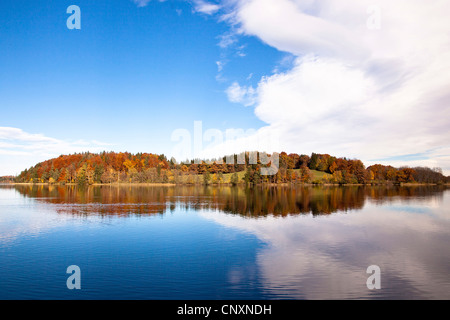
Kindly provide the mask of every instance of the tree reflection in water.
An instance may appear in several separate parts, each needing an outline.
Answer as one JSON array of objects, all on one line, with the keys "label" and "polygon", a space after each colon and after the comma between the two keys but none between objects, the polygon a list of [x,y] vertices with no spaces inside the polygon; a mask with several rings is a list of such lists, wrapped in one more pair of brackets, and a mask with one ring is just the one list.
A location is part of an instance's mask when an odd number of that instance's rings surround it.
[{"label": "tree reflection in water", "polygon": [[252,218],[264,217],[270,215],[282,217],[299,214],[328,215],[337,212],[362,209],[366,201],[372,201],[376,203],[384,203],[398,199],[405,200],[412,199],[416,200],[443,196],[444,186],[413,186],[409,187],[387,186],[348,186],[344,187],[326,186],[265,187],[265,186],[249,188],[239,187],[157,186],[91,186],[87,187],[75,186],[21,185],[16,185],[15,189],[23,196],[56,205],[57,212],[78,215],[98,215],[102,216],[111,215],[121,216],[162,214],[174,210],[178,207],[196,210],[202,209],[219,210],[227,213],[240,215]]}]

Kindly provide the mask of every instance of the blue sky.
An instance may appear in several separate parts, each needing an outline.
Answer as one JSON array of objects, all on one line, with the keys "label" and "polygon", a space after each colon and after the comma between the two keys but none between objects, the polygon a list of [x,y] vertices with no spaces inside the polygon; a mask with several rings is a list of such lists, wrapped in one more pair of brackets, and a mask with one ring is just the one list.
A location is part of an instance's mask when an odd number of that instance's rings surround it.
[{"label": "blue sky", "polygon": [[[395,165],[426,165],[450,168],[447,121],[449,96],[447,75],[428,82],[435,69],[442,70],[449,66],[445,55],[432,65],[421,59],[403,59],[407,54],[427,46],[422,57],[433,56],[438,49],[444,51],[448,42],[437,37],[420,43],[406,31],[416,26],[402,24],[401,18],[410,23],[424,14],[419,0],[411,3],[408,19],[404,18],[404,8],[393,5],[380,28],[375,31],[367,28],[369,2],[348,0],[341,6],[327,0],[320,4],[297,0],[229,0],[215,1],[197,0],[135,1],[131,0],[15,1],[1,0],[0,8],[0,175],[15,174],[39,161],[65,153],[107,150],[172,154],[175,143],[170,136],[179,127],[193,132],[194,121],[202,121],[204,129],[224,130],[235,128],[257,130],[253,137],[217,144],[215,154],[239,151],[261,145],[267,151],[283,151],[302,153],[319,152],[360,158],[368,164],[374,159],[392,159]],[[421,29],[421,36],[444,31],[449,25],[444,18],[449,6],[440,8],[438,2],[425,13],[434,15],[437,22]],[[81,8],[81,30],[68,30],[66,8],[74,4]],[[269,141],[275,135],[279,142],[270,146],[254,142]],[[436,113],[441,113],[438,121],[429,122]],[[382,8],[390,6],[388,1],[380,1]],[[428,108],[419,109],[419,101]],[[417,88],[424,88],[419,96]],[[420,158],[407,156],[421,154]]]}]

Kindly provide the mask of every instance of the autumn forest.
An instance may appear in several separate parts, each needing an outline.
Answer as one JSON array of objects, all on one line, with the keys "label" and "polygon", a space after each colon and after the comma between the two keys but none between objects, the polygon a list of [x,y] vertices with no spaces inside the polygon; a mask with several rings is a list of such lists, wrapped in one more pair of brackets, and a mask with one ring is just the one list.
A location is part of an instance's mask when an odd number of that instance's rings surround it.
[{"label": "autumn forest", "polygon": [[[366,168],[361,160],[334,157],[327,154],[317,154],[305,155],[281,153],[277,155],[279,159],[278,172],[273,175],[261,175],[261,167],[270,166],[261,164],[259,153],[244,152],[238,155],[234,154],[234,161],[226,161],[232,157],[224,157],[220,161],[192,160],[179,163],[173,158],[169,160],[166,156],[146,153],[139,153],[135,154],[127,153],[104,152],[97,154],[87,152],[69,155],[64,155],[39,163],[32,167],[23,171],[16,177],[4,177],[2,182],[65,184],[71,183],[80,184],[154,183],[177,184],[236,184],[291,183],[334,184],[432,183],[437,184],[450,183],[450,177],[443,176],[441,168],[414,167],[416,168],[403,167],[399,168],[378,164]],[[256,155],[257,161],[251,161],[252,155]]]}]

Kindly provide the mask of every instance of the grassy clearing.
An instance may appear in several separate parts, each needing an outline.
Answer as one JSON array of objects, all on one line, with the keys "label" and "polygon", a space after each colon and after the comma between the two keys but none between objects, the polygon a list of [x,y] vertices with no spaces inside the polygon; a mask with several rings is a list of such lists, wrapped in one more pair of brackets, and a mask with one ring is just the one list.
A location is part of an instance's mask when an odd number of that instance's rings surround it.
[{"label": "grassy clearing", "polygon": [[[332,178],[332,175],[328,173],[320,171],[314,170],[310,170],[312,174],[312,181],[316,181],[317,180],[321,181],[325,178],[329,179]],[[300,171],[300,169],[294,169],[294,170],[297,174],[301,174]]]},{"label": "grassy clearing", "polygon": [[[232,173],[228,173],[223,175],[224,177],[224,183],[230,183],[231,177],[234,174]],[[244,179],[245,171],[240,171],[242,172],[237,172],[237,173],[239,180],[240,181]]]},{"label": "grassy clearing", "polygon": [[[331,179],[332,175],[331,174],[319,171],[314,170],[310,170],[312,174],[312,181],[321,181],[325,178]],[[230,183],[232,174],[234,173],[226,173],[228,174],[223,174],[223,183]],[[238,178],[241,183],[244,178],[244,176],[246,171],[239,171],[241,172],[237,172]],[[181,177],[181,181],[184,183],[188,183],[188,175]],[[203,183],[203,176],[201,175],[195,175],[194,178],[199,180]],[[300,174],[300,169],[294,169],[294,171],[298,174]],[[211,183],[212,181],[212,173],[211,175]],[[192,175],[190,179],[194,179],[192,177]]]},{"label": "grassy clearing", "polygon": [[[180,177],[182,183],[189,183],[189,179],[191,180],[191,184],[192,182],[197,181],[201,183],[203,182],[203,174],[195,175],[190,174],[192,175],[185,175]],[[234,173],[226,173],[228,174],[223,174],[223,183],[230,183],[232,174]],[[242,171],[237,173],[239,180],[240,181],[244,179],[245,171]],[[213,178],[213,174],[211,172],[210,176],[211,178],[210,182],[212,182]]]}]

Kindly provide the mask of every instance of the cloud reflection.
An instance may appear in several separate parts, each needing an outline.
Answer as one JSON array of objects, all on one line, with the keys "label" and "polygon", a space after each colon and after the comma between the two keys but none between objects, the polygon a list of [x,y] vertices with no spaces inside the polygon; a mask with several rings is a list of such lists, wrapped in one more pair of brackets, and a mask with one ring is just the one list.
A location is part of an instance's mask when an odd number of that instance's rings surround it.
[{"label": "cloud reflection", "polygon": [[[434,204],[428,208],[427,214],[412,214],[407,210],[391,210],[397,205],[403,203],[405,199],[399,199],[383,205],[368,203],[362,210],[336,214],[331,216],[293,215],[281,219],[273,216],[262,219],[246,219],[241,216],[229,215],[219,211],[202,211],[202,216],[224,226],[241,230],[252,234],[268,244],[258,251],[257,260],[266,290],[282,298],[309,299],[391,298],[398,299],[450,299],[450,284],[448,277],[450,270],[450,250],[447,245],[450,240],[450,195],[447,191],[437,207],[435,196],[417,206],[427,207],[427,203]],[[380,265],[382,274],[382,289],[378,291],[371,291],[366,288],[367,267],[374,264]]]}]

